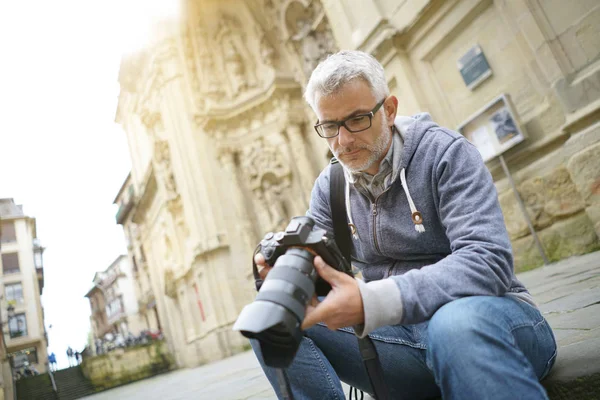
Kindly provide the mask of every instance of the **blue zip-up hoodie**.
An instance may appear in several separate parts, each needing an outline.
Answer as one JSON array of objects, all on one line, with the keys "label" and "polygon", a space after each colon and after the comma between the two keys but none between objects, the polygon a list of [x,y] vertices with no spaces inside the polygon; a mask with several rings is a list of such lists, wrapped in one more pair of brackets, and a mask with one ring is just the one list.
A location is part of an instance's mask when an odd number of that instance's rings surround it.
[{"label": "blue zip-up hoodie", "polygon": [[[533,298],[514,275],[512,251],[493,181],[477,149],[460,134],[439,126],[431,120],[429,113],[414,115],[406,124],[407,117],[396,118],[396,130],[402,133],[404,143],[400,157],[395,157],[393,180],[386,190],[373,201],[349,183],[346,194],[349,216],[358,233],[353,238],[352,264],[362,271],[365,282],[359,281],[365,316],[365,325],[355,328],[357,335],[362,337],[380,326],[396,324],[414,324],[430,319],[439,308],[452,300],[473,295],[496,296],[512,295],[533,305]],[[314,218],[318,226],[333,233],[329,200],[330,187],[329,183],[330,169],[329,165],[318,177],[312,192],[308,214]],[[415,210],[421,214],[422,220],[412,221]]]}]

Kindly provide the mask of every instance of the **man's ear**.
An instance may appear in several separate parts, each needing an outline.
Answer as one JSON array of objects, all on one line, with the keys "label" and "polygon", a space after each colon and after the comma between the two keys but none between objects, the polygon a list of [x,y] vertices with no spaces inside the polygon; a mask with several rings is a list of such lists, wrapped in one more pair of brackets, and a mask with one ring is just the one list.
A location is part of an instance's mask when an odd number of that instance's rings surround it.
[{"label": "man's ear", "polygon": [[398,106],[398,100],[395,96],[391,95],[385,100],[384,106],[386,117],[393,125],[397,112]]}]

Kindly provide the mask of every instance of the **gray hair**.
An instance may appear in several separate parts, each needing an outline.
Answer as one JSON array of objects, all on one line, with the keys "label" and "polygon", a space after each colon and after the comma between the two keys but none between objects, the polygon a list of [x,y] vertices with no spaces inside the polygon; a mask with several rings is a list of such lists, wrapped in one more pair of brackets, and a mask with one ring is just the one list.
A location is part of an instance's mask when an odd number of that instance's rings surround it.
[{"label": "gray hair", "polygon": [[311,75],[304,94],[305,99],[312,109],[316,111],[316,106],[317,96],[327,96],[333,94],[339,90],[345,85],[353,80],[360,79],[366,82],[369,86],[373,95],[378,101],[390,95],[389,89],[383,67],[374,57],[367,53],[360,51],[340,51],[340,52],[330,55],[315,68]]}]

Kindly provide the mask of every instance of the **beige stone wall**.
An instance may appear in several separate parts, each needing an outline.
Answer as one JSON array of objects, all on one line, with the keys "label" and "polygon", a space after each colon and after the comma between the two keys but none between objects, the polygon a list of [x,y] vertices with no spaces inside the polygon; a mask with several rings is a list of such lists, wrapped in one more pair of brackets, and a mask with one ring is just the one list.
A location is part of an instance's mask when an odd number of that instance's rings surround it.
[{"label": "beige stone wall", "polygon": [[[391,90],[399,99],[401,114],[428,111],[440,124],[454,128],[498,95],[507,94],[528,139],[504,155],[551,260],[598,249],[599,210],[598,201],[597,129],[600,73],[597,28],[600,24],[597,4],[584,0],[570,2],[533,0],[244,0],[182,1],[183,16],[164,22],[154,33],[154,41],[146,50],[123,59],[120,75],[121,91],[116,119],[126,130],[132,159],[132,209],[122,222],[128,239],[130,256],[137,261],[136,288],[141,311],[162,329],[178,365],[191,366],[230,355],[247,344],[231,327],[242,307],[253,298],[250,258],[255,245],[265,232],[282,228],[292,216],[305,213],[312,183],[327,161],[327,146],[313,131],[314,116],[302,100],[302,90],[313,67],[327,54],[342,48],[365,50],[375,55],[386,69]],[[497,160],[487,163],[494,177],[514,247],[517,269],[530,268],[542,263]],[[472,91],[466,88],[455,62],[474,44],[482,46],[494,75]],[[116,201],[124,201],[127,190],[121,190]]]},{"label": "beige stone wall", "polygon": [[[598,142],[597,129],[589,127],[598,121],[600,93],[600,35],[596,34],[600,23],[600,6],[597,2],[581,0],[571,2],[526,0],[398,1],[370,0],[362,2],[361,8],[351,0],[324,1],[336,37],[347,47],[369,51],[384,63],[392,92],[399,97],[400,114],[428,111],[438,123],[450,127],[457,127],[499,94],[507,94],[528,139],[504,155],[547,253],[551,261],[600,248],[597,230],[598,215],[595,197],[589,194],[595,190],[600,174],[600,168],[593,161],[593,150],[579,146],[580,154],[566,148],[582,141],[576,137],[587,129],[584,142],[590,146]],[[496,159],[487,163],[496,182],[514,248],[516,269],[520,270],[539,266],[542,262],[508,182]],[[467,89],[455,63],[470,48],[477,44],[481,46],[494,74],[474,90]],[[360,22],[357,15],[368,16]]]},{"label": "beige stone wall", "polygon": [[116,349],[106,354],[84,359],[82,366],[82,370],[84,375],[98,390],[105,389],[142,379],[161,373],[166,372],[172,368],[173,364],[165,343],[161,341],[146,345],[123,349]]},{"label": "beige stone wall", "polygon": [[[123,222],[129,245],[130,256],[135,257],[138,268],[136,281],[141,310],[155,304],[163,331],[178,365],[192,366],[229,355],[247,346],[247,341],[230,329],[240,310],[254,296],[249,264],[254,246],[266,231],[284,228],[291,217],[306,212],[309,191],[316,176],[327,161],[327,148],[312,132],[312,118],[302,100],[302,86],[319,59],[336,46],[320,2],[280,2],[191,1],[184,4],[185,19],[165,21],[152,46],[142,53],[124,59],[120,73],[121,93],[116,117],[128,134],[133,166],[129,183],[134,189],[134,206]],[[116,202],[124,202],[126,190],[121,190]]]}]

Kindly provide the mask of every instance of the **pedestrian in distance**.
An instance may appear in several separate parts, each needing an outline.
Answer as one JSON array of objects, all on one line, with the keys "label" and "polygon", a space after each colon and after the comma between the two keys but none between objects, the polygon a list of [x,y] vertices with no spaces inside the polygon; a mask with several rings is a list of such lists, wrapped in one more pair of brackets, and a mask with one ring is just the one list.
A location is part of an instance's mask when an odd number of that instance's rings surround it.
[{"label": "pedestrian in distance", "polygon": [[66,352],[68,359],[69,365],[70,367],[74,366],[74,360],[73,358],[74,354],[73,349],[69,346]]}]

